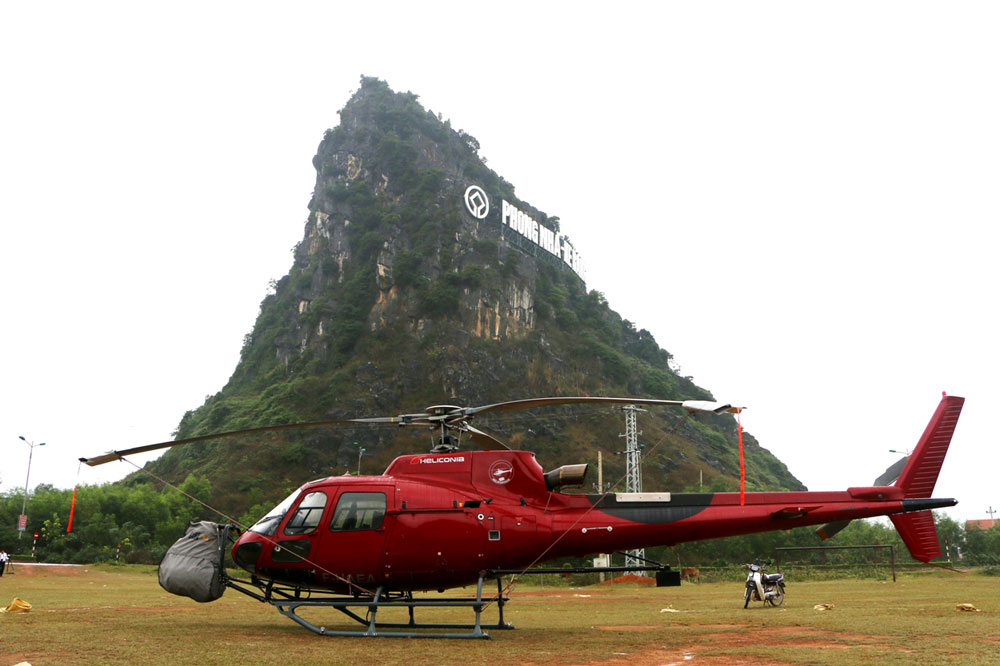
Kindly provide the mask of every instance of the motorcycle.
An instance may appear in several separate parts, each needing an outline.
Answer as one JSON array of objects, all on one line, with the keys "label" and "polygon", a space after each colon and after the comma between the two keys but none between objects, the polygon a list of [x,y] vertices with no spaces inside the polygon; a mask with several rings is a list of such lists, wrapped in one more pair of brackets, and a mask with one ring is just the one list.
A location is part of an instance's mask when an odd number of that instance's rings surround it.
[{"label": "motorcycle", "polygon": [[744,608],[747,608],[751,600],[762,601],[774,607],[780,606],[784,602],[785,588],[783,574],[779,573],[773,574],[768,574],[764,572],[759,561],[744,565],[749,571],[746,581],[744,600]]}]

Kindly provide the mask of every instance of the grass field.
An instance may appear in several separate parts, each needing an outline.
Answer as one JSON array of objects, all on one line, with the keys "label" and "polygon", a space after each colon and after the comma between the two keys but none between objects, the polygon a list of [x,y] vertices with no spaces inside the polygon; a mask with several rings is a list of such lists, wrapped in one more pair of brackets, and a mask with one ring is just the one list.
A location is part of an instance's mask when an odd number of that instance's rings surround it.
[{"label": "grass field", "polygon": [[[0,577],[0,608],[17,596],[34,605],[29,613],[0,615],[0,666],[27,661],[34,666],[85,664],[352,664],[489,664],[578,664],[722,666],[728,664],[1000,664],[1000,577],[929,570],[902,575],[897,583],[868,580],[789,582],[785,604],[777,609],[755,604],[743,610],[741,583],[706,583],[659,589],[628,584],[574,588],[518,584],[504,613],[519,629],[492,632],[493,641],[331,638],[314,635],[260,603],[231,591],[218,601],[204,605],[161,591],[152,567],[86,567],[45,571],[18,565],[13,576]],[[457,622],[471,621],[471,611],[425,611],[418,618]],[[957,612],[958,603],[973,603],[981,612]],[[832,610],[814,611],[815,604],[834,604]],[[346,625],[331,614],[323,623]],[[489,609],[487,620],[495,621],[495,612]]]}]

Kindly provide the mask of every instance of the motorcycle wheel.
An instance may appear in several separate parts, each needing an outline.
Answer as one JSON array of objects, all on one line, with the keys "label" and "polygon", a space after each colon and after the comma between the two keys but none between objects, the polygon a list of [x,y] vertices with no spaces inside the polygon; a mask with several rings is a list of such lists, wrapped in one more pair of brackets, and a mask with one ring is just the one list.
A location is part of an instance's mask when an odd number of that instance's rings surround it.
[{"label": "motorcycle wheel", "polygon": [[745,595],[744,608],[745,610],[747,608],[751,597],[751,590],[748,586],[745,591]]},{"label": "motorcycle wheel", "polygon": [[769,603],[774,607],[780,606],[783,602],[784,598],[784,588],[780,585],[776,585],[774,589],[774,595],[768,599]]}]

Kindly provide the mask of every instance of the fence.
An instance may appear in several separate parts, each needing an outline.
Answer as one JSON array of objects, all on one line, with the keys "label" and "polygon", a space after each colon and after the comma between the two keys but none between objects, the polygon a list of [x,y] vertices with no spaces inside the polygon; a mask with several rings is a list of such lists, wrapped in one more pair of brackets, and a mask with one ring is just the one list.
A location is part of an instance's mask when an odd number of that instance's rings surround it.
[{"label": "fence", "polygon": [[864,549],[889,549],[893,582],[896,582],[895,549],[894,545],[856,545],[852,546],[822,546],[800,547],[775,547],[775,554],[776,569],[780,572],[781,560],[782,553],[794,551],[818,551],[841,550]]}]

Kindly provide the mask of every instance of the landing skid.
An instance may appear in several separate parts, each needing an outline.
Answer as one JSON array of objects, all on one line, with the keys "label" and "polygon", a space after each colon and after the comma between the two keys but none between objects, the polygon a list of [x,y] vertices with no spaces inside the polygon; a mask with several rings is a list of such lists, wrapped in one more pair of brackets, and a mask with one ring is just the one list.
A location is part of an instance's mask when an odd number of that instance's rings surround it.
[{"label": "landing skid", "polygon": [[[490,599],[482,596],[485,573],[479,576],[475,597],[461,598],[414,598],[411,593],[388,593],[380,586],[373,595],[351,596],[332,595],[319,597],[300,598],[298,590],[231,579],[227,580],[227,586],[273,606],[283,615],[316,634],[325,636],[476,639],[491,639],[490,635],[484,629],[508,630],[515,629],[513,625],[504,621],[503,610],[508,598],[503,596],[501,579],[497,577],[497,597]],[[471,624],[421,623],[415,620],[415,611],[417,607],[436,608],[471,608],[475,614],[475,622]],[[297,613],[300,608],[333,608],[365,628],[353,630],[332,629],[314,624]],[[378,622],[378,611],[385,608],[407,608],[410,622],[404,623]],[[496,600],[499,618],[496,624],[483,624],[481,617],[484,607]],[[263,590],[263,596],[246,588],[247,583]],[[436,630],[466,630],[440,632]]]},{"label": "landing skid", "polygon": [[[508,570],[489,570],[480,572],[474,597],[454,598],[416,598],[409,592],[391,592],[380,586],[373,595],[317,595],[307,590],[266,583],[257,578],[247,581],[226,577],[225,584],[229,587],[274,607],[283,615],[316,634],[324,636],[477,639],[492,638],[484,629],[509,630],[516,628],[504,620],[504,607],[509,600],[503,593],[502,578],[506,575],[531,575],[581,573],[612,573],[641,571],[656,572],[657,585],[680,585],[679,573],[664,565],[650,566]],[[473,624],[420,623],[415,620],[415,608],[471,608],[476,616]],[[352,630],[330,629],[323,625],[316,625],[298,614],[299,608],[329,608],[337,610],[365,628]],[[378,610],[386,608],[407,608],[409,619],[407,623],[377,622]],[[482,613],[485,607],[495,601],[499,616],[496,624],[482,624]],[[497,596],[492,598],[483,598],[484,581],[494,579],[497,584]],[[438,630],[465,630],[459,632]]]}]

